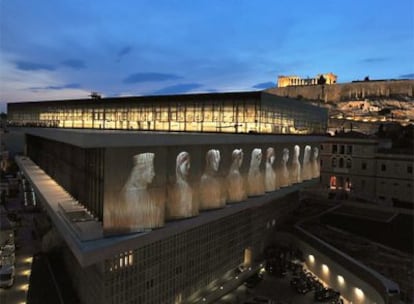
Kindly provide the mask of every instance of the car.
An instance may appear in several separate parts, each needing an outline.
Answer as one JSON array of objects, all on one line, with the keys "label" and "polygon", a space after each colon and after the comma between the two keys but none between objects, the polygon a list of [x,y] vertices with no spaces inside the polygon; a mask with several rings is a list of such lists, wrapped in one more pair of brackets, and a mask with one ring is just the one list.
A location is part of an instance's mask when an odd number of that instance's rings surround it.
[{"label": "car", "polygon": [[262,281],[263,277],[261,274],[257,273],[255,273],[255,274],[248,278],[244,283],[245,286],[249,288],[253,288],[254,287],[261,281]]},{"label": "car", "polygon": [[15,266],[13,265],[5,265],[0,268],[0,287],[4,288],[5,287],[7,288],[12,286],[14,282],[15,272]]},{"label": "car", "polygon": [[335,301],[339,300],[340,296],[340,293],[330,288],[324,288],[319,291],[315,291],[314,298],[317,301]]}]

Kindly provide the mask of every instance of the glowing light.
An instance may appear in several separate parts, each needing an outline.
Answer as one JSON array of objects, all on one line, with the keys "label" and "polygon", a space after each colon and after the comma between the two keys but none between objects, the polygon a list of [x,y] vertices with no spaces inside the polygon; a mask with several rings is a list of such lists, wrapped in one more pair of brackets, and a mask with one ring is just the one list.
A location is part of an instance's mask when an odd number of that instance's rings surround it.
[{"label": "glowing light", "polygon": [[33,259],[33,257],[27,257],[29,258],[25,258],[24,261],[24,262],[28,263],[32,263]]},{"label": "glowing light", "polygon": [[363,291],[359,288],[355,288],[355,293],[357,297],[361,299],[362,298],[364,298],[364,294]]},{"label": "glowing light", "polygon": [[20,286],[19,289],[19,290],[26,291],[29,289],[29,284],[24,284]]},{"label": "glowing light", "polygon": [[20,274],[24,276],[30,276],[31,272],[31,270],[29,269],[22,271]]},{"label": "glowing light", "polygon": [[315,261],[315,257],[313,255],[309,255],[308,258],[310,263],[314,263]]},{"label": "glowing light", "polygon": [[338,275],[337,278],[339,284],[342,285],[343,285],[345,281],[344,282],[344,278],[340,275]]},{"label": "glowing light", "polygon": [[223,290],[223,286],[220,286],[220,290]]},{"label": "glowing light", "polygon": [[322,264],[322,269],[323,273],[329,273],[329,268],[326,264]]}]

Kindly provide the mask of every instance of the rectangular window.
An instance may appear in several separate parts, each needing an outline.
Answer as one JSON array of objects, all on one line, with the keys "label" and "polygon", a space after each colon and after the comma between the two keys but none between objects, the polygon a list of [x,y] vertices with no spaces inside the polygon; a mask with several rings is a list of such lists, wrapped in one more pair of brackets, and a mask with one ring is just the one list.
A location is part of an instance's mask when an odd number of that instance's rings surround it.
[{"label": "rectangular window", "polygon": [[363,162],[361,165],[361,169],[364,170],[368,169],[367,168],[367,163]]},{"label": "rectangular window", "polygon": [[340,147],[340,154],[345,154],[345,147],[346,146],[342,145]]},{"label": "rectangular window", "polygon": [[381,171],[386,171],[386,165],[385,164],[381,164]]},{"label": "rectangular window", "polygon": [[347,154],[348,154],[352,155],[353,147],[352,145],[348,145],[347,148]]},{"label": "rectangular window", "polygon": [[412,174],[413,172],[413,166],[409,165],[408,167],[407,165],[407,173]]},{"label": "rectangular window", "polygon": [[337,153],[337,145],[332,145],[332,153]]}]

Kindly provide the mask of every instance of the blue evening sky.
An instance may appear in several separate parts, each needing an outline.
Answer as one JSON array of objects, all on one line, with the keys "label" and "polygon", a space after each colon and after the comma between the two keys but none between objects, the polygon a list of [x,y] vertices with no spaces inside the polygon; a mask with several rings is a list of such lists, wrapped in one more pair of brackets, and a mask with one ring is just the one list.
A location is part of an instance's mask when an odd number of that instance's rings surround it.
[{"label": "blue evening sky", "polygon": [[116,96],[257,90],[274,85],[278,75],[314,76],[319,73],[332,72],[338,75],[338,82],[347,82],[368,76],[372,79],[395,78],[414,78],[413,56],[414,52],[414,0],[366,0],[362,1],[332,0],[295,0],[138,0],[134,1],[40,0],[0,0],[0,93],[1,111],[7,102],[72,98],[87,98],[91,91],[98,91],[104,96]]}]

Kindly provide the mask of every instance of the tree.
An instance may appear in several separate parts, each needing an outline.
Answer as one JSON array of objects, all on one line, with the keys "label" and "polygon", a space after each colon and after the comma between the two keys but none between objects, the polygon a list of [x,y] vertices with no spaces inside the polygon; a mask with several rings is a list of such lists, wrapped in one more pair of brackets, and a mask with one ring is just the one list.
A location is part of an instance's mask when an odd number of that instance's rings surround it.
[{"label": "tree", "polygon": [[369,75],[368,77],[367,75],[364,79],[364,81],[370,81]]}]

